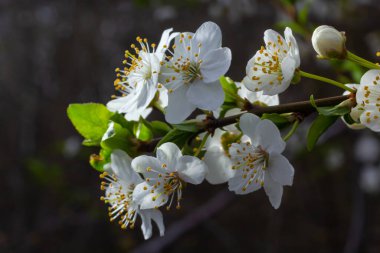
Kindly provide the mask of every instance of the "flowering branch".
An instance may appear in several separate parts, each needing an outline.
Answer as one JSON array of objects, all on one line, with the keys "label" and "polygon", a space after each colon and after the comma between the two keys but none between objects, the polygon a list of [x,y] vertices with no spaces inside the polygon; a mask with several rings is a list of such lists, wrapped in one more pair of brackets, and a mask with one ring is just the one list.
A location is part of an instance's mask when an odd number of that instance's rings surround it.
[{"label": "flowering branch", "polygon": [[[257,106],[252,105],[251,109],[248,110],[248,112],[260,116],[265,113],[279,113],[277,114],[284,113],[295,112],[300,114],[304,117],[315,111],[315,107],[308,101],[301,101],[297,102],[265,107]],[[204,128],[210,130],[222,127],[228,125],[236,123],[237,121],[243,113],[231,116],[220,119],[208,120]],[[319,107],[334,106],[350,98],[350,95],[344,95],[340,96],[337,96],[315,100],[316,105]]]}]

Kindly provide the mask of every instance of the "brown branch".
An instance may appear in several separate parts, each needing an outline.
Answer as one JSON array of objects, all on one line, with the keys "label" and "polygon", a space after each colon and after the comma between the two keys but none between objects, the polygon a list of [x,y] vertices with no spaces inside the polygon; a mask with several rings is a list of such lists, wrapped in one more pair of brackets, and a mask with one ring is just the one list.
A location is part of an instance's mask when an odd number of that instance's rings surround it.
[{"label": "brown branch", "polygon": [[[297,113],[303,117],[305,117],[312,113],[316,111],[316,110],[310,102],[311,101],[301,101],[273,106],[269,106],[265,107],[252,105],[250,109],[246,111],[259,116],[263,115],[265,113],[271,114],[272,113]],[[239,114],[219,119],[209,118],[205,120],[203,126],[200,127],[199,132],[207,131],[212,132],[216,129],[222,127],[238,122],[240,116],[245,113],[241,113]],[[351,95],[343,95],[341,96],[337,96],[320,99],[315,99],[315,104],[319,107],[334,106],[350,98]],[[161,139],[162,138],[156,138],[149,142],[140,142],[138,149],[138,151],[143,152],[150,152],[154,150],[154,149]]]}]

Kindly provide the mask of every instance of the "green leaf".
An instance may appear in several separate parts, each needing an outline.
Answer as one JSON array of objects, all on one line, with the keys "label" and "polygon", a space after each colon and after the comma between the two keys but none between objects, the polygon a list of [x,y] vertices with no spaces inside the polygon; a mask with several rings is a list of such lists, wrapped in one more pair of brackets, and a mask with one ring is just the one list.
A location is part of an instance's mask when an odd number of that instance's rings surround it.
[{"label": "green leaf", "polygon": [[176,144],[181,148],[187,143],[190,138],[195,136],[195,133],[187,131],[183,131],[175,128],[176,129],[173,129],[164,136],[157,145],[157,147],[167,142],[172,142]]},{"label": "green leaf", "polygon": [[132,141],[134,137],[130,132],[130,131],[120,125],[116,123],[112,123],[112,124],[105,134],[103,139],[101,143],[101,147],[105,149],[113,150],[114,149],[120,149],[125,151],[130,155],[134,153],[134,145],[133,141]]},{"label": "green leaf", "polygon": [[106,131],[108,127],[109,118],[114,114],[109,111],[105,106],[101,104],[91,103],[87,103],[83,104],[70,104],[67,109],[67,114],[72,123],[76,129],[85,139],[82,145],[91,146],[97,146],[100,142],[103,135]]},{"label": "green leaf", "polygon": [[157,136],[163,136],[167,134],[168,132],[172,130],[172,129],[169,125],[164,122],[158,121],[154,121],[150,122],[152,129],[151,129],[154,135]]},{"label": "green leaf", "polygon": [[90,157],[89,164],[96,170],[102,172],[104,171],[104,165],[110,162],[110,158],[111,152],[110,150],[102,149],[101,148],[99,155],[93,154]]},{"label": "green leaf", "polygon": [[262,121],[263,119],[267,119],[273,122],[277,127],[282,128],[290,124],[289,120],[286,116],[279,114],[274,113],[268,114],[269,113],[264,113],[261,117]]},{"label": "green leaf", "polygon": [[350,112],[351,110],[350,106],[342,104],[342,103],[335,106],[327,107],[317,107],[313,95],[311,95],[310,98],[310,102],[312,105],[312,106],[316,108],[319,114],[327,116],[342,116]]},{"label": "green leaf", "polygon": [[113,113],[115,114],[111,116],[110,120],[120,125],[124,128],[128,129],[132,134],[133,130],[134,124],[137,122],[131,121],[127,121],[123,115],[118,113]]},{"label": "green leaf", "polygon": [[312,150],[320,137],[333,123],[337,120],[338,116],[333,116],[317,115],[319,116],[315,119],[310,128],[307,135],[307,148],[310,152]]},{"label": "green leaf", "polygon": [[236,102],[237,90],[238,90],[236,85],[234,81],[228,77],[221,76],[220,79],[219,79],[225,94],[225,100],[223,100],[227,103],[234,103]]},{"label": "green leaf", "polygon": [[148,141],[152,139],[153,138],[153,134],[151,130],[152,127],[151,127],[150,123],[145,120],[142,118],[140,118],[140,121],[134,125],[134,129],[133,131],[135,136],[140,140],[144,141]]},{"label": "green leaf", "polygon": [[199,124],[202,123],[198,120],[193,119],[184,122],[180,124],[173,124],[173,127],[180,130],[188,132],[192,132],[194,133],[198,132],[200,128],[199,129]]}]

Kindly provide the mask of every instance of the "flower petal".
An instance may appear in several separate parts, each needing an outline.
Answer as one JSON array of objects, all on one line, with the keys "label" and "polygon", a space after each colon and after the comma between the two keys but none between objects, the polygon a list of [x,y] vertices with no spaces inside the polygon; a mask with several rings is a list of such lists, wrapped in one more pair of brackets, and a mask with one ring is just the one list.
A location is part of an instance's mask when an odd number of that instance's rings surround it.
[{"label": "flower petal", "polygon": [[166,109],[165,116],[166,121],[172,124],[180,123],[181,122],[185,120],[196,108],[195,104],[190,103],[186,95],[188,88],[184,86],[182,86],[175,90],[171,93],[168,94],[168,105]]},{"label": "flower petal", "polygon": [[168,196],[165,194],[163,194],[164,190],[162,187],[158,188],[154,188],[153,186],[146,182],[145,182],[138,184],[135,188],[133,192],[133,201],[139,205],[141,209],[150,209],[162,206],[162,205],[166,204],[168,200]]},{"label": "flower petal", "polygon": [[128,182],[130,184],[135,183],[133,184],[137,184],[143,181],[139,175],[132,169],[131,164],[131,160],[132,160],[124,151],[120,150],[114,150],[111,154],[111,166],[112,170],[118,178],[120,178],[124,181]]},{"label": "flower petal", "polygon": [[281,201],[283,193],[283,186],[280,184],[272,180],[272,178],[268,175],[266,175],[264,179],[264,189],[266,193],[273,208],[278,209],[281,203]]},{"label": "flower petal", "polygon": [[160,161],[161,163],[165,163],[167,166],[166,170],[170,171],[171,173],[176,167],[176,165],[182,154],[180,150],[175,143],[168,142],[163,144],[157,149],[157,157]]},{"label": "flower petal", "polygon": [[237,194],[242,195],[250,193],[260,189],[262,187],[261,186],[260,182],[251,181],[253,182],[251,184],[247,184],[248,180],[247,179],[243,179],[243,175],[240,169],[232,178],[228,180],[229,189],[230,191],[234,191],[236,195]]},{"label": "flower petal", "polygon": [[268,172],[272,179],[278,183],[282,185],[292,185],[293,181],[294,173],[294,169],[292,165],[289,162],[283,155],[276,153],[271,153],[270,155],[268,168]]},{"label": "flower petal", "polygon": [[380,115],[379,108],[375,105],[369,105],[365,107],[365,111],[360,115],[360,122],[367,127],[373,131],[378,132],[380,132]]},{"label": "flower petal", "polygon": [[162,168],[161,165],[162,165],[160,161],[156,158],[151,156],[143,155],[142,155],[133,159],[131,164],[133,169],[137,172],[140,173],[144,174],[145,178],[146,176],[151,177],[151,173],[147,170],[149,168],[160,173],[164,173],[165,172]]},{"label": "flower petal", "polygon": [[248,136],[252,141],[254,138],[256,126],[257,127],[261,121],[259,117],[251,113],[245,113],[240,117],[240,121],[239,125],[244,134]]},{"label": "flower petal", "polygon": [[370,69],[372,70],[368,70],[361,78],[360,83],[362,85],[373,85],[373,82],[376,81],[376,77],[380,75],[380,70],[374,69]]},{"label": "flower petal", "polygon": [[258,125],[255,130],[256,130],[254,137],[251,139],[254,146],[260,146],[269,153],[275,152],[278,153],[282,153],[285,148],[286,144],[283,140],[281,136],[280,132],[276,125],[272,122],[266,119],[261,121]]},{"label": "flower petal", "polygon": [[[160,235],[161,236],[163,236],[165,231],[165,229],[163,221],[163,216],[161,212],[161,211],[153,209],[152,210],[148,209],[144,210],[141,210],[141,214],[140,214],[143,221],[141,228],[143,231],[145,237],[144,229],[143,228],[144,224],[144,220],[148,220],[149,218],[149,222],[150,224],[152,219],[156,224],[159,229]],[[147,239],[151,238],[150,237],[150,235],[148,238],[144,238]],[[143,220],[143,215],[144,217],[144,219]],[[148,226],[147,228],[149,228]]]},{"label": "flower petal", "polygon": [[204,161],[208,167],[208,171],[206,175],[206,180],[211,184],[219,184],[227,182],[233,175],[232,164],[231,160],[226,156],[222,148],[217,146],[213,146],[208,148],[204,157]]},{"label": "flower petal", "polygon": [[220,76],[224,75],[228,70],[230,66],[231,62],[232,55],[231,54],[231,50],[228,48],[219,48],[209,52],[205,58],[204,58],[200,68],[201,73],[203,77],[203,81],[206,83],[214,82],[214,81],[218,80]]},{"label": "flower petal", "polygon": [[299,67],[300,65],[300,57],[298,45],[296,40],[294,36],[293,35],[292,30],[288,27],[286,27],[284,34],[285,35],[285,39],[289,47],[290,51],[289,53],[295,62],[295,67]]},{"label": "flower petal", "polygon": [[194,184],[199,184],[204,180],[206,172],[207,172],[207,167],[205,163],[203,161],[196,157],[186,155],[184,156],[183,156],[178,160],[177,169],[180,178],[189,183]]},{"label": "flower petal", "polygon": [[218,25],[214,23],[209,21],[202,24],[197,30],[193,38],[196,43],[194,46],[200,43],[201,45],[200,51],[200,55],[204,55],[208,52],[214,49],[220,48],[222,43],[222,36],[221,31]]},{"label": "flower petal", "polygon": [[142,220],[141,228],[145,240],[151,238],[152,234],[152,226],[151,217],[150,219],[148,212],[151,210],[141,210],[140,212],[141,222]]},{"label": "flower petal", "polygon": [[[187,99],[194,105],[199,108],[203,110],[215,110],[219,108],[223,104],[224,98],[224,92],[221,85],[220,85],[219,81],[214,82],[210,83],[205,83],[201,81],[197,81],[199,82],[192,83],[189,88],[186,94]],[[170,96],[169,101],[170,103]]]}]

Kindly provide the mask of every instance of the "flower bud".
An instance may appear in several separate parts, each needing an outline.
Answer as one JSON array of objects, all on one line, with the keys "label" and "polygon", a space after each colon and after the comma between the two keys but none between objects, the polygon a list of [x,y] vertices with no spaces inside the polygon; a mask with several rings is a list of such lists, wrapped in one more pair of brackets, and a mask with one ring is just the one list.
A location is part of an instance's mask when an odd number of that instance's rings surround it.
[{"label": "flower bud", "polygon": [[340,32],[333,27],[325,25],[322,25],[315,29],[312,36],[312,43],[314,50],[318,53],[318,57],[323,58],[346,58],[346,49],[345,44],[346,38],[344,32]]}]

